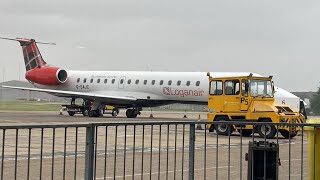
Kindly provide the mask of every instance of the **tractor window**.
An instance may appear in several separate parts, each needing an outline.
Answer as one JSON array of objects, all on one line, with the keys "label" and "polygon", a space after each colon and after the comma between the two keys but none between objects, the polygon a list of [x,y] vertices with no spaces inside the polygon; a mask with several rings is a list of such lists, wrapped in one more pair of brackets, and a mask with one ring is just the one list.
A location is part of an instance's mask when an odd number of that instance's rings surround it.
[{"label": "tractor window", "polygon": [[250,83],[250,90],[251,96],[256,97],[256,96],[267,97],[273,97],[273,91],[272,84],[270,80],[251,80]]},{"label": "tractor window", "polygon": [[242,90],[241,88],[242,94],[242,96],[248,96],[248,91],[249,87],[248,80],[242,80],[242,88],[241,86]]},{"label": "tractor window", "polygon": [[240,91],[239,80],[229,80],[225,81],[225,94],[228,95],[236,95],[240,93]]},{"label": "tractor window", "polygon": [[222,87],[222,81],[211,81],[210,84],[210,94],[213,95],[222,95],[223,92]]}]

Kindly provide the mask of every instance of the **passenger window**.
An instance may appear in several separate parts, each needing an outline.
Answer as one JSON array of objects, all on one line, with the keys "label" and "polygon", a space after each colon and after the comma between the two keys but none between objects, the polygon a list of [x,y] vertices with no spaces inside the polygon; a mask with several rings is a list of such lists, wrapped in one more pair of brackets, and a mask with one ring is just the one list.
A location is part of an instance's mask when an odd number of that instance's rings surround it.
[{"label": "passenger window", "polygon": [[156,84],[155,83],[155,80],[152,80],[152,85]]},{"label": "passenger window", "polygon": [[239,80],[229,80],[225,81],[225,94],[228,95],[235,95],[240,93],[240,91]]},{"label": "passenger window", "polygon": [[88,78],[84,78],[83,83],[86,83],[87,79]]},{"label": "passenger window", "polygon": [[80,78],[78,78],[77,81],[78,84],[80,82]]},{"label": "passenger window", "polygon": [[186,86],[190,86],[190,81],[187,81],[186,84]]},{"label": "passenger window", "polygon": [[131,79],[129,79],[127,83],[130,84],[131,84]]},{"label": "passenger window", "polygon": [[106,79],[105,78],[104,83],[107,83],[108,79]]},{"label": "passenger window", "polygon": [[196,84],[196,86],[199,86],[200,85],[200,81],[197,81]]},{"label": "passenger window", "polygon": [[144,80],[144,85],[148,84],[147,83],[147,80]]},{"label": "passenger window", "polygon": [[222,88],[222,81],[211,81],[210,84],[210,95],[222,95],[223,91]]},{"label": "passenger window", "polygon": [[97,83],[100,83],[100,79],[97,79]]},{"label": "passenger window", "polygon": [[181,81],[179,81],[181,80],[177,81],[177,85],[180,86],[181,85]]},{"label": "passenger window", "polygon": [[116,83],[115,82],[115,79],[112,79],[112,84]]},{"label": "passenger window", "polygon": [[136,80],[135,84],[139,84],[139,80]]},{"label": "passenger window", "polygon": [[160,80],[160,81],[159,85],[163,85],[163,80]]},{"label": "passenger window", "polygon": [[168,83],[169,87],[172,83],[172,80],[169,80]]},{"label": "passenger window", "polygon": [[120,82],[120,84],[123,84],[124,83],[124,79],[121,79]]},{"label": "passenger window", "polygon": [[93,79],[90,79],[90,83],[93,83]]}]

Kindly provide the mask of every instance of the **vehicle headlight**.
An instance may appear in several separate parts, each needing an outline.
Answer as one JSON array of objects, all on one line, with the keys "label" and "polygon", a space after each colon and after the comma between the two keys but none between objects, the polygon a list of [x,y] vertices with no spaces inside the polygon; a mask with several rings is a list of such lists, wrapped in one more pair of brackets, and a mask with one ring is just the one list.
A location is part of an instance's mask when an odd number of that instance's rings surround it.
[{"label": "vehicle headlight", "polygon": [[208,112],[211,113],[215,112],[214,111],[214,109],[212,108],[208,108]]}]

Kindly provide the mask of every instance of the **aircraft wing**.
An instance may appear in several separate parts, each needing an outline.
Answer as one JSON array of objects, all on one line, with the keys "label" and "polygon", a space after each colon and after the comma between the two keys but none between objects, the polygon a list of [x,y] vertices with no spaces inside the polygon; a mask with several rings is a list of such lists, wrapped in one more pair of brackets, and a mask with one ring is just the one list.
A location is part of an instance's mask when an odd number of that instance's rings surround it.
[{"label": "aircraft wing", "polygon": [[82,98],[90,100],[96,100],[102,102],[106,102],[114,104],[126,104],[137,100],[137,99],[133,97],[119,96],[115,96],[104,94],[97,93],[93,92],[80,92],[72,91],[56,90],[52,89],[32,88],[25,87],[7,86],[0,86],[0,87],[5,88],[13,89],[26,90],[32,91],[49,93],[50,94],[61,97],[76,98]]}]

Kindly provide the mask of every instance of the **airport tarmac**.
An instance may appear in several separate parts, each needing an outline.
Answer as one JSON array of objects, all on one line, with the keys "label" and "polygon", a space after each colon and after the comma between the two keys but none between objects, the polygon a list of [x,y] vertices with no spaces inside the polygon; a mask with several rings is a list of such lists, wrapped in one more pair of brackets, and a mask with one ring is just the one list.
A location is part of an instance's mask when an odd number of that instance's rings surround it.
[{"label": "airport tarmac", "polygon": [[[153,179],[188,179],[188,170],[189,126],[171,125],[168,130],[168,126],[159,126],[137,126],[134,140],[134,126],[104,127],[99,127],[97,132],[96,165],[95,179],[133,179]],[[65,137],[65,128],[55,129],[46,129],[43,133],[43,143],[41,143],[41,129],[33,129],[31,136],[30,157],[28,162],[28,129],[19,130],[19,140],[17,154],[15,159],[16,130],[6,130],[6,136],[4,158],[4,179],[14,179],[14,173],[16,168],[17,179],[26,179],[28,166],[30,169],[30,179],[39,179],[40,175],[45,179],[51,179],[53,170],[53,179],[63,179],[63,173],[66,179],[73,179],[76,173],[76,179],[83,179],[84,175],[85,143],[85,128],[79,128],[76,133],[75,128],[68,128]],[[196,130],[195,153],[195,179],[216,179],[218,173],[218,179],[247,179],[247,162],[244,154],[248,152],[248,142],[254,140],[264,140],[257,136],[240,138],[239,134],[235,133],[231,137],[225,136],[218,136],[214,133],[208,133],[204,130]],[[78,124],[116,122],[143,122],[158,121],[162,122],[175,121],[197,121],[200,115],[201,120],[205,120],[206,112],[187,113],[187,118],[182,118],[185,114],[184,112],[152,112],[155,118],[149,119],[150,112],[143,112],[142,116],[135,119],[127,119],[122,111],[116,119],[108,114],[98,118],[85,117],[80,114],[70,117],[65,111],[62,116],[57,112],[8,112],[0,111],[0,126],[8,125],[63,124]],[[279,143],[280,148],[279,153],[282,164],[279,168],[279,179],[288,179],[289,175],[291,179],[300,179],[303,173],[303,179],[307,179],[307,165],[308,161],[306,136],[299,135],[290,140],[281,138],[270,140]],[[3,131],[0,131],[0,138],[3,138]],[[64,140],[66,136],[66,145],[64,148]],[[43,164],[40,169],[40,160]],[[15,167],[15,160],[18,165]],[[40,150],[43,145],[43,151]]]},{"label": "airport tarmac", "polygon": [[[124,110],[120,111],[119,115],[116,117],[112,117],[111,114],[104,114],[103,117],[97,117],[99,118],[93,117],[84,116],[81,114],[75,114],[75,116],[69,116],[67,112],[65,111],[62,112],[63,115],[59,115],[61,112],[51,112],[53,111],[45,112],[39,112],[21,111],[17,112],[11,111],[0,111],[0,125],[13,124],[19,123],[20,124],[55,124],[68,123],[66,124],[73,123],[71,124],[78,123],[97,123],[120,122],[128,122],[151,121],[191,121],[198,120],[200,115],[200,120],[206,120],[207,116],[207,112],[188,112],[162,111],[153,111],[152,114],[154,118],[150,118],[151,111],[142,111],[140,116],[136,118],[126,118]],[[187,118],[183,118],[185,114]]]}]

